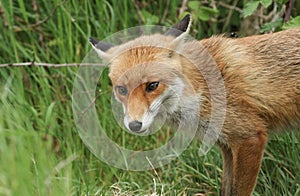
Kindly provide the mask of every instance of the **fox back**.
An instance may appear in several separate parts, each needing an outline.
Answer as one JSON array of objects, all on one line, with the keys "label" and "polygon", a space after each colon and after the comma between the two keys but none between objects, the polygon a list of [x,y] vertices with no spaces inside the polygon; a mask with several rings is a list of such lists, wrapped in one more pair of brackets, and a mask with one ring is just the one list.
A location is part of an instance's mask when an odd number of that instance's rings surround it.
[{"label": "fox back", "polygon": [[236,39],[231,39],[220,37],[215,37],[202,41],[213,56],[222,71],[227,89],[233,92],[228,93],[230,102],[238,103],[254,110],[264,119],[267,124],[268,130],[281,130],[287,127],[299,127],[300,115],[300,29],[297,28],[275,33]]}]

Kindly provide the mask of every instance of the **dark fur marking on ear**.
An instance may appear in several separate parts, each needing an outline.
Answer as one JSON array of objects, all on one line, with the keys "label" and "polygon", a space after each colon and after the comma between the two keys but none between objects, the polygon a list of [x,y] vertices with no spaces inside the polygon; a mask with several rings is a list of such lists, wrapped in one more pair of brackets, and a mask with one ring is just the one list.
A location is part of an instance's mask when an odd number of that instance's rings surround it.
[{"label": "dark fur marking on ear", "polygon": [[107,42],[98,41],[96,38],[90,37],[89,38],[89,42],[98,49],[99,49],[104,52],[108,50],[109,49],[114,46],[114,45]]},{"label": "dark fur marking on ear", "polygon": [[187,30],[189,23],[191,19],[191,18],[190,14],[187,14],[179,23],[175,25],[164,34],[166,35],[170,35],[176,37],[180,35]]},{"label": "dark fur marking on ear", "polygon": [[97,45],[99,41],[95,38],[91,37],[89,37],[89,42],[94,46],[96,46]]}]

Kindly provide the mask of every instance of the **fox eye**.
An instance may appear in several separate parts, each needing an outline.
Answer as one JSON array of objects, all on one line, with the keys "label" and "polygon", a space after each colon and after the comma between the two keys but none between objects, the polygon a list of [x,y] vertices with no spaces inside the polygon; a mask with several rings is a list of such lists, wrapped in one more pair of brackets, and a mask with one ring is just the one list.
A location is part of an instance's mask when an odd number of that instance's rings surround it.
[{"label": "fox eye", "polygon": [[159,84],[159,82],[152,82],[148,84],[147,83],[146,90],[145,88],[146,92],[151,92],[157,89],[157,88]]},{"label": "fox eye", "polygon": [[126,87],[122,86],[117,86],[116,89],[117,87],[117,91],[120,95],[125,96],[127,95],[127,91],[128,92]]}]

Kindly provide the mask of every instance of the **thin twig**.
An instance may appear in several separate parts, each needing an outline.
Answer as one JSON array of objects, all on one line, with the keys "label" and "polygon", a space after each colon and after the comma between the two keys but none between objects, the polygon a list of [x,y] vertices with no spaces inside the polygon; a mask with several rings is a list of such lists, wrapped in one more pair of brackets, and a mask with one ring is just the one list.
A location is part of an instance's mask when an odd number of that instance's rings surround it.
[{"label": "thin twig", "polygon": [[233,10],[234,10],[240,13],[243,13],[243,10],[237,7],[229,5],[225,3],[221,2],[218,3],[218,4],[223,7]]},{"label": "thin twig", "polygon": [[286,5],[285,15],[284,20],[284,22],[286,22],[290,20],[291,12],[292,9],[294,4],[294,0],[290,0]]},{"label": "thin twig", "polygon": [[[163,22],[161,21],[165,21],[166,18],[169,10],[167,9],[165,9],[162,16],[159,21],[159,25],[160,24]],[[167,1],[167,6],[165,7],[169,7],[170,1]]]},{"label": "thin twig", "polygon": [[[230,9],[228,14],[226,18],[226,20],[223,26],[222,31],[223,32],[224,32],[229,24],[231,18],[233,13],[234,9]],[[235,0],[233,3],[233,7],[235,7],[235,9],[238,2],[238,0]]]},{"label": "thin twig", "polygon": [[139,2],[135,0],[133,0],[133,2],[137,12],[139,25],[143,25],[142,24],[143,19],[144,21],[143,16],[140,9],[139,4]]},{"label": "thin twig", "polygon": [[23,62],[21,63],[12,63],[0,64],[0,67],[19,67],[26,66],[43,67],[51,67],[55,68],[62,67],[71,67],[88,66],[104,66],[104,64],[98,63],[81,63],[83,64],[77,63],[73,63],[67,64],[69,63],[61,64],[53,64],[47,63],[29,62]]},{"label": "thin twig", "polygon": [[49,15],[45,18],[42,20],[37,22],[37,23],[29,25],[30,28],[35,28],[48,21],[55,13],[58,8],[66,2],[66,0],[63,1],[55,6],[55,7],[50,14],[51,15]]},{"label": "thin twig", "polygon": [[286,7],[284,4],[279,12],[277,11],[278,7],[278,4],[275,2],[274,1],[273,9],[267,16],[261,15],[259,17],[263,18],[265,22],[271,22],[269,21],[273,22],[275,21],[283,15],[286,8],[284,7]]},{"label": "thin twig", "polygon": [[182,4],[179,10],[179,15],[181,15],[185,10],[186,12],[188,0],[182,0]]},{"label": "thin twig", "polygon": [[[154,172],[158,179],[160,183],[161,184],[162,184],[160,176],[158,174],[156,170],[155,169],[155,168],[147,156],[146,158]],[[162,188],[161,193],[165,192],[164,191],[164,186],[162,185]],[[155,184],[156,185],[155,179],[153,179]],[[163,195],[162,193],[161,195]]]},{"label": "thin twig", "polygon": [[[55,176],[64,168],[69,165],[79,157],[78,155],[74,154],[71,155],[66,159],[59,162],[53,169],[47,177],[45,181],[44,182],[44,183],[46,186],[48,193],[51,193],[52,182]],[[34,158],[33,161],[35,161]],[[50,195],[52,194],[47,194]]]}]

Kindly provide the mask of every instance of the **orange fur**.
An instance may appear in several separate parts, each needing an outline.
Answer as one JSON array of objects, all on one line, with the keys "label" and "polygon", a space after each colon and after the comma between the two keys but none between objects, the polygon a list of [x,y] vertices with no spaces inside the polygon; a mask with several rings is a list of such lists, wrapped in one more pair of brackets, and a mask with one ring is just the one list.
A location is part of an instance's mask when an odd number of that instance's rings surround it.
[{"label": "orange fur", "polygon": [[223,195],[250,195],[254,188],[267,136],[272,131],[287,129],[296,129],[300,127],[300,30],[299,28],[272,34],[255,36],[237,39],[231,39],[220,37],[214,37],[201,41],[210,52],[217,63],[223,75],[227,93],[227,115],[222,132],[226,142],[220,145],[223,150],[224,164],[222,192]]},{"label": "orange fur", "polygon": [[[226,91],[226,98],[227,102],[225,122],[218,140],[218,144],[222,148],[223,160],[223,166],[222,195],[240,195],[244,196],[251,195],[255,185],[268,135],[272,131],[292,128],[296,129],[300,127],[300,29],[298,28],[275,33],[234,39],[217,35],[199,42],[193,41],[184,43],[178,54],[169,52],[178,47],[177,43],[171,44],[175,37],[161,35],[145,36],[119,46],[111,48],[106,52],[111,55],[110,77],[114,86],[126,85],[130,92],[128,97],[118,97],[128,110],[130,116],[135,120],[140,120],[143,115],[154,101],[164,93],[176,78],[185,78],[193,87],[194,92],[184,89],[183,94],[187,100],[195,92],[201,95],[201,110],[199,116],[200,122],[203,128],[210,119],[212,106],[210,92],[203,75],[198,68],[208,73],[214,68],[210,66],[209,55],[211,55],[222,75]],[[145,85],[153,81],[158,81],[162,83],[157,90],[149,94],[145,92]],[[197,62],[196,66],[191,62]],[[199,43],[203,46],[199,48]]]}]

